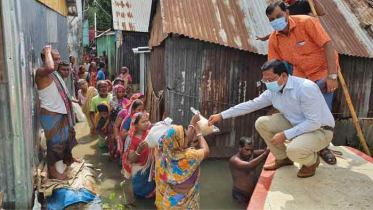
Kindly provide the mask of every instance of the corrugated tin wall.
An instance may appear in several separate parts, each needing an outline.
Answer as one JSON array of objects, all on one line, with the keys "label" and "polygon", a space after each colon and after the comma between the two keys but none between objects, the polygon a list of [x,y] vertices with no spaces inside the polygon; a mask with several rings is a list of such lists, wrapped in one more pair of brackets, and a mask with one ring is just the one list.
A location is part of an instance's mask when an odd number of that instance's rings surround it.
[{"label": "corrugated tin wall", "polygon": [[[67,18],[69,31],[68,32],[68,40],[70,55],[71,55],[75,56],[77,65],[82,64],[83,54],[83,26],[83,22],[82,17],[83,19],[82,4],[82,0],[77,0],[76,3],[77,8],[78,12],[78,16],[77,17],[73,17],[71,16]],[[88,31],[88,26],[87,29]]]},{"label": "corrugated tin wall", "polygon": [[[12,133],[11,125],[8,123],[3,123],[10,119],[10,112],[9,114],[10,106],[10,101],[8,95],[8,88],[7,75],[5,69],[5,64],[3,46],[4,48],[3,39],[3,30],[2,21],[0,23],[0,83],[0,138],[0,191],[5,191],[6,195],[10,197],[15,197],[15,193],[13,189],[15,188],[14,182],[8,182],[8,180],[13,180],[14,174],[14,168],[13,164],[9,164],[12,160],[13,155],[12,148],[13,142],[11,141]],[[2,14],[1,9],[2,7],[0,3],[0,20],[1,20]]]},{"label": "corrugated tin wall", "polygon": [[[25,1],[17,0],[15,1],[2,1],[3,9],[4,27],[8,30],[1,30],[7,37],[6,44],[6,50],[8,59],[6,68],[9,80],[6,84],[2,84],[1,91],[1,116],[0,125],[1,129],[0,176],[0,191],[5,190],[5,202],[10,206],[14,205],[18,208],[30,208],[32,203],[33,189],[33,176],[34,170],[38,163],[38,145],[39,123],[38,116],[36,87],[34,83],[34,71],[41,65],[40,52],[45,45],[49,44],[58,49],[61,55],[61,59],[68,60],[68,56],[67,35],[68,31],[66,18],[48,8],[44,5],[35,1]],[[17,133],[19,130],[22,134]]]},{"label": "corrugated tin wall", "polygon": [[[355,57],[340,55],[340,64],[345,81],[347,86],[354,106],[357,113],[358,117],[373,117],[373,93],[372,89],[373,65],[373,59]],[[339,88],[334,97],[333,106],[333,111],[334,115],[338,118],[342,118],[351,117],[351,115],[348,107],[343,93],[342,88]]]},{"label": "corrugated tin wall", "polygon": [[[189,107],[194,107],[200,110],[202,114],[207,118],[212,114],[221,112],[236,104],[258,96],[262,86],[258,87],[255,85],[261,78],[260,68],[266,60],[265,56],[250,53],[186,38],[170,38],[166,40],[165,65],[166,84],[167,86],[165,102],[166,106],[166,115],[171,117],[176,124],[188,125],[192,115]],[[259,116],[264,115],[267,111],[259,111],[252,114],[234,119],[225,121],[217,125],[221,130],[220,134],[212,137],[208,137],[209,144],[211,148],[211,157],[228,157],[235,153],[237,148],[237,143],[240,137],[247,136],[255,138],[258,144],[259,137],[254,129],[254,122]]]},{"label": "corrugated tin wall", "polygon": [[[333,144],[337,146],[341,145],[345,145],[353,147],[362,149],[360,145],[360,142],[354,125],[352,121],[352,118],[348,119],[340,119],[336,121],[336,128],[334,133]],[[365,139],[366,142],[369,148],[373,151],[373,118],[359,118],[359,122],[361,126]]]},{"label": "corrugated tin wall", "polygon": [[203,46],[201,42],[184,39],[171,38],[166,40],[165,64],[166,86],[166,98],[165,96],[166,115],[172,118],[175,124],[181,124],[185,126],[188,125],[192,115],[190,108],[190,106],[200,110],[200,100],[202,97],[201,89],[202,71],[202,52]]},{"label": "corrugated tin wall", "polygon": [[134,84],[139,84],[140,80],[140,59],[139,55],[135,55],[132,50],[134,48],[148,46],[149,36],[147,33],[130,33],[126,32],[124,33],[123,34],[123,42],[122,46],[118,49],[119,51],[119,69],[123,66],[127,66],[129,68],[133,81]]},{"label": "corrugated tin wall", "polygon": [[166,80],[164,68],[165,62],[165,42],[162,43],[162,44],[157,47],[152,49],[152,53],[150,53],[150,62],[147,70],[151,72],[151,77],[152,84],[154,91],[157,95],[158,96],[159,91],[161,91],[165,89],[166,84],[165,82]]},{"label": "corrugated tin wall", "polygon": [[104,54],[101,52],[106,51],[106,56],[107,54],[109,62],[107,65],[107,69],[109,73],[110,77],[110,80],[112,75],[116,75],[117,70],[116,69],[116,63],[115,59],[116,54],[115,35],[113,34],[109,34],[111,35],[104,35],[98,38],[97,38],[96,42],[97,46],[97,54],[98,56],[102,56]]}]

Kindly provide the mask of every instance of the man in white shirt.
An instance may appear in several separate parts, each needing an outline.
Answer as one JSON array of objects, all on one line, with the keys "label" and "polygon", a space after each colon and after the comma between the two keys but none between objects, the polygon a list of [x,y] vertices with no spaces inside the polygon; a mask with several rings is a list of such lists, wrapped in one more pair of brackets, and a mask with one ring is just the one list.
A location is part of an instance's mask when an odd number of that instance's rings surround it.
[{"label": "man in white shirt", "polygon": [[[266,62],[261,69],[263,77],[262,81],[267,86],[267,90],[257,98],[240,104],[228,110],[216,115],[212,115],[209,120],[210,125],[218,122],[222,120],[247,114],[271,105],[281,112],[270,116],[265,116],[261,117],[256,121],[255,126],[258,132],[266,142],[271,151],[275,157],[275,161],[269,163],[264,166],[264,170],[274,170],[286,165],[293,165],[293,162],[297,162],[303,165],[296,175],[301,178],[312,177],[315,173],[316,169],[320,162],[317,152],[329,145],[333,137],[333,131],[335,124],[333,117],[318,86],[312,81],[288,75],[288,71],[282,61],[275,59]],[[290,142],[286,147],[284,143],[287,138]]]}]

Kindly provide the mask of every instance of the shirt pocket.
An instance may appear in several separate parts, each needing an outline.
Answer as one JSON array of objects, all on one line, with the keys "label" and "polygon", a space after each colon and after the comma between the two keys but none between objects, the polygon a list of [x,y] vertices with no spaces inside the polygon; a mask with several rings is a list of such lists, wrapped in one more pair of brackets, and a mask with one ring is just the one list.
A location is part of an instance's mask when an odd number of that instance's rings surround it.
[{"label": "shirt pocket", "polygon": [[310,55],[316,51],[317,49],[315,43],[307,39],[303,39],[305,40],[300,40],[296,42],[296,46],[297,52],[300,56],[306,56]]}]

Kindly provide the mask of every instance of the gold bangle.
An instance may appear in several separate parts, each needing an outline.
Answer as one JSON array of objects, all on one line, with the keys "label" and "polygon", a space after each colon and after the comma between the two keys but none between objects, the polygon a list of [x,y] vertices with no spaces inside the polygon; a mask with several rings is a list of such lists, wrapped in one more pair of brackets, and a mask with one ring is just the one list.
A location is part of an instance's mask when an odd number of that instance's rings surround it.
[{"label": "gold bangle", "polygon": [[201,134],[203,133],[200,133],[196,135],[197,138],[203,135]]},{"label": "gold bangle", "polygon": [[142,154],[138,154],[136,149],[135,153],[138,157],[139,156]]}]

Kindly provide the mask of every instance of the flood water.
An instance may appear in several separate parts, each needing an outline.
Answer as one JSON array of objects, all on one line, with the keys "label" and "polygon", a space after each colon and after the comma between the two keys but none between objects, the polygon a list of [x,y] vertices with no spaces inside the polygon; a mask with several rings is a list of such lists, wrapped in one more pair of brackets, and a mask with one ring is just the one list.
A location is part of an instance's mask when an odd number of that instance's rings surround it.
[{"label": "flood water", "polygon": [[[74,156],[85,159],[85,161],[90,163],[100,170],[99,183],[99,195],[104,202],[111,203],[109,198],[112,193],[116,193],[116,198],[111,202],[116,204],[121,203],[122,188],[120,187],[120,183],[123,179],[118,162],[110,162],[107,150],[98,148],[98,136],[89,135],[89,129],[87,123],[80,123],[76,125],[78,145],[73,150]],[[243,209],[246,208],[235,203],[231,195],[232,181],[228,165],[228,161],[222,160],[204,160],[201,166],[201,179],[200,202],[200,209]],[[154,199],[137,199],[135,205],[137,209],[155,209],[154,203]]]}]

